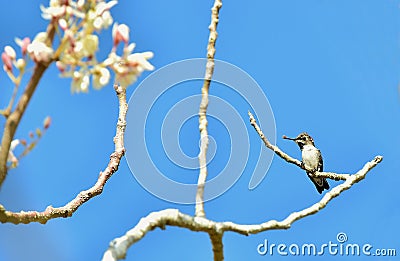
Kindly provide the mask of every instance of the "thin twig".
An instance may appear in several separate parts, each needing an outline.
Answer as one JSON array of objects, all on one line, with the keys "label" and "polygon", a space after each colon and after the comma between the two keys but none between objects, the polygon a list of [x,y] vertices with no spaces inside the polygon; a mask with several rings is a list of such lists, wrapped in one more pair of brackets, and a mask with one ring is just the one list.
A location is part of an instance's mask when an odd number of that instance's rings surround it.
[{"label": "thin twig", "polygon": [[[124,236],[117,238],[110,242],[110,246],[103,255],[103,261],[114,261],[125,258],[129,247],[143,238],[149,232],[157,228],[165,229],[166,226],[171,226],[184,228],[198,232],[205,232],[209,234],[213,243],[214,260],[223,260],[222,245],[222,236],[224,232],[233,232],[245,235],[255,234],[269,230],[285,229],[289,229],[295,221],[314,214],[326,207],[329,202],[341,193],[360,181],[365,178],[366,174],[383,160],[381,156],[377,156],[371,161],[366,163],[356,174],[352,175],[343,183],[333,188],[331,191],[327,192],[321,200],[313,205],[300,211],[291,213],[283,221],[270,220],[260,224],[255,224],[243,225],[230,222],[217,222],[201,217],[194,217],[182,213],[176,209],[167,209],[151,213],[146,217],[142,218],[136,226],[127,232]],[[220,237],[217,241],[217,236]]]},{"label": "thin twig", "polygon": [[5,117],[7,118],[10,114],[16,98],[17,96],[18,91],[20,84],[20,75],[17,82],[15,82],[15,86],[14,87],[13,92],[8,105],[6,109],[5,110]]},{"label": "thin twig", "polygon": [[[10,114],[6,121],[2,138],[1,142],[0,159],[0,188],[6,177],[7,173],[7,159],[12,139],[13,140],[15,133],[20,121],[37,86],[41,78],[49,65],[53,61],[46,63],[37,63],[35,67],[32,75],[24,92],[21,96],[14,111]],[[47,29],[47,42],[52,43],[54,37],[55,31],[55,27],[54,23],[50,23]]]},{"label": "thin twig", "polygon": [[119,113],[118,122],[116,128],[116,134],[114,138],[115,147],[113,152],[110,156],[110,160],[105,170],[100,173],[97,181],[89,190],[82,191],[71,201],[64,206],[56,208],[48,206],[44,212],[30,211],[27,212],[23,211],[16,213],[10,211],[6,211],[4,207],[0,204],[0,223],[13,223],[15,224],[37,222],[44,224],[51,219],[62,217],[64,218],[71,217],[74,212],[81,206],[92,198],[102,193],[104,187],[108,179],[117,171],[121,159],[125,153],[124,142],[124,136],[126,125],[126,115],[128,107],[126,100],[126,89],[118,85],[114,85],[115,90],[119,101]]},{"label": "thin twig", "polygon": [[211,18],[211,22],[209,26],[210,33],[207,48],[207,61],[206,68],[205,77],[202,89],[202,99],[200,104],[199,113],[199,127],[201,143],[200,146],[199,160],[200,170],[197,184],[196,202],[195,215],[199,217],[205,217],[204,204],[204,188],[207,176],[207,162],[206,157],[208,146],[208,134],[207,127],[208,123],[206,115],[207,111],[208,103],[208,97],[209,89],[214,69],[214,65],[215,45],[217,38],[217,26],[219,19],[219,11],[222,6],[222,0],[215,0],[214,4],[211,10],[212,11]]}]

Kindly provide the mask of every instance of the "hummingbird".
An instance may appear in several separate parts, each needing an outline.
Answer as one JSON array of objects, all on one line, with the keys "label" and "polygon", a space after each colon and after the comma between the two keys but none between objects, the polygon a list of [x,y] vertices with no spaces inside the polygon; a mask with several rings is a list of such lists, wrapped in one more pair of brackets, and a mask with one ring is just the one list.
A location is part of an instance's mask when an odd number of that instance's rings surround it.
[{"label": "hummingbird", "polygon": [[312,173],[316,171],[321,172],[323,171],[323,159],[320,150],[315,147],[314,140],[308,133],[304,132],[299,134],[296,138],[290,138],[284,135],[283,137],[284,139],[293,140],[299,147],[302,153],[302,164],[308,169],[314,170],[312,172],[306,171],[308,176],[315,186],[317,190],[321,195],[324,189],[329,189],[329,185],[325,178],[319,177],[314,177]]}]

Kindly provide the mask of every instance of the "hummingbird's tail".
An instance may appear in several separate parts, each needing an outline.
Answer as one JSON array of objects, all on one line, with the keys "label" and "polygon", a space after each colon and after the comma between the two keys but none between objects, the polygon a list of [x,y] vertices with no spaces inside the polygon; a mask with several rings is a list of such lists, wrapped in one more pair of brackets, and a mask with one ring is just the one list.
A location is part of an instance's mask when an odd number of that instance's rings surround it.
[{"label": "hummingbird's tail", "polygon": [[308,176],[315,186],[317,190],[320,194],[324,191],[324,189],[328,190],[330,187],[326,179],[325,178],[321,178],[315,177],[311,174],[309,173],[307,173]]}]

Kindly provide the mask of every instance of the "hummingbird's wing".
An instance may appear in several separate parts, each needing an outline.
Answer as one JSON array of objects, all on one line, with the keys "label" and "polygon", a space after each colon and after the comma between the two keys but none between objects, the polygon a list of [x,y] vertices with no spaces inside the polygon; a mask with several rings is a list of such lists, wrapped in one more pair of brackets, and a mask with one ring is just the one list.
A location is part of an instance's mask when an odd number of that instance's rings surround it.
[{"label": "hummingbird's wing", "polygon": [[[308,176],[315,186],[317,190],[320,194],[322,193],[324,189],[329,189],[329,185],[325,178],[314,177],[312,174],[313,173],[307,173]],[[323,159],[321,154],[319,150],[318,149],[319,155],[319,162],[316,170],[319,172],[322,172],[323,170]]]},{"label": "hummingbird's wing", "polygon": [[[319,170],[318,171],[322,172],[323,170],[323,160],[320,152],[320,157],[319,155],[320,159],[319,161],[318,168]],[[326,179],[327,178],[322,178],[323,182],[323,188],[328,190],[330,188],[329,184]]]},{"label": "hummingbird's wing", "polygon": [[323,159],[320,151],[318,149],[319,155],[319,162],[318,164],[317,171],[322,172],[323,172]]}]

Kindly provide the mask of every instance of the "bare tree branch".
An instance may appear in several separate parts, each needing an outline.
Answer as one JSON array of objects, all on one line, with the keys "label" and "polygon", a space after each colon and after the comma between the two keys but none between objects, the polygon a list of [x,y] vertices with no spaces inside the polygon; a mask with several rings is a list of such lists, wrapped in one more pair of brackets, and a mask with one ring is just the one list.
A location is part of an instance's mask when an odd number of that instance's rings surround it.
[{"label": "bare tree branch", "polygon": [[207,127],[208,123],[206,115],[207,111],[208,103],[208,98],[209,88],[211,81],[214,69],[214,65],[215,45],[217,37],[217,32],[216,30],[219,19],[219,11],[222,6],[222,0],[215,0],[214,4],[211,10],[212,11],[211,18],[211,22],[209,26],[210,33],[207,48],[207,63],[206,68],[205,77],[202,89],[202,99],[200,104],[199,113],[199,127],[201,143],[200,146],[199,160],[200,170],[198,180],[198,186],[196,196],[196,200],[195,215],[201,217],[205,217],[204,204],[204,188],[207,176],[207,163],[206,156],[208,148],[208,142],[209,144]]},{"label": "bare tree branch", "polygon": [[176,209],[168,209],[150,213],[147,217],[142,218],[137,225],[123,236],[112,241],[108,249],[104,254],[103,261],[110,261],[124,259],[127,251],[131,245],[144,238],[147,233],[157,228],[165,229],[166,226],[172,226],[184,228],[198,232],[205,232],[209,234],[213,244],[214,260],[223,260],[222,246],[222,236],[224,232],[235,232],[244,235],[255,234],[269,230],[286,229],[290,228],[293,223],[298,220],[307,216],[312,215],[324,208],[334,198],[344,191],[350,188],[355,184],[365,178],[366,174],[378,164],[382,161],[382,156],[377,156],[371,161],[366,163],[363,168],[359,170],[356,174],[352,175],[343,183],[335,187],[330,191],[326,193],[320,201],[309,207],[297,212],[293,212],[282,221],[270,220],[260,224],[243,225],[230,222],[215,222],[202,217],[194,217],[180,212]]},{"label": "bare tree branch", "polygon": [[[0,188],[6,177],[7,173],[7,162],[8,154],[10,149],[11,141],[13,140],[15,133],[20,121],[37,86],[41,78],[49,65],[53,61],[46,63],[37,63],[35,67],[32,75],[23,94],[21,96],[15,109],[7,118],[5,125],[0,147]],[[50,23],[47,29],[47,42],[52,43],[54,37],[55,31],[55,27],[53,23]]]},{"label": "bare tree branch", "polygon": [[124,142],[124,136],[126,125],[126,115],[128,107],[126,100],[126,89],[118,85],[114,85],[115,90],[119,101],[119,113],[118,122],[116,128],[116,134],[114,138],[115,147],[114,151],[110,156],[109,162],[105,170],[99,174],[98,180],[96,182],[90,189],[80,192],[74,199],[64,206],[56,208],[48,206],[44,212],[30,211],[23,211],[16,213],[5,210],[4,206],[0,205],[0,223],[13,223],[15,224],[37,222],[44,224],[51,219],[62,217],[64,218],[69,217],[81,206],[92,198],[102,193],[104,187],[108,179],[117,171],[121,159],[125,153]]}]

